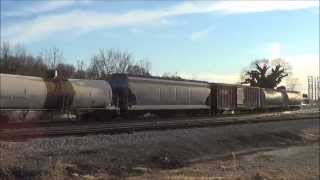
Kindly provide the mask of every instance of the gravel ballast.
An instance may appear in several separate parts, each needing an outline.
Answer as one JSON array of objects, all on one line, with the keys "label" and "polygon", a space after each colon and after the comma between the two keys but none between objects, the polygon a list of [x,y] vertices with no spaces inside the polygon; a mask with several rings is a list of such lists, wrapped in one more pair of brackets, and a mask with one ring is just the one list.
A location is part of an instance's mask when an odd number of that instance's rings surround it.
[{"label": "gravel ballast", "polygon": [[89,174],[94,175],[104,174],[104,176],[117,177],[126,177],[143,173],[145,169],[168,169],[186,166],[193,162],[203,161],[209,159],[218,159],[238,152],[245,153],[256,149],[284,147],[288,146],[314,143],[319,140],[319,119],[307,119],[305,120],[294,120],[290,121],[249,124],[233,125],[205,128],[182,129],[159,131],[135,132],[128,134],[104,135],[91,135],[80,137],[62,137],[35,139],[21,142],[0,142],[0,171],[0,177],[28,177],[31,179],[38,178],[42,179],[48,176],[66,176],[69,178],[75,178]]}]

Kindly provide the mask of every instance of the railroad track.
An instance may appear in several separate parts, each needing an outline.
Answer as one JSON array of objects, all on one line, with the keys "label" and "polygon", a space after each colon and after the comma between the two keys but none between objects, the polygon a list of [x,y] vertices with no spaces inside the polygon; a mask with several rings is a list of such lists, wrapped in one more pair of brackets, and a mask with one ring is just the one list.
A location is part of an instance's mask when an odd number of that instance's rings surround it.
[{"label": "railroad track", "polygon": [[[65,118],[64,120],[44,120],[20,122],[19,121],[15,122],[11,122],[7,124],[0,124],[0,130],[5,128],[9,129],[10,128],[27,128],[37,126],[37,127],[56,126],[66,126],[75,124],[79,125],[83,124],[87,124],[88,122],[93,123],[101,122],[103,120],[93,120],[95,119],[85,120],[69,119]],[[299,109],[301,110],[282,112],[284,111],[263,112],[257,113],[249,112],[238,114],[218,114],[214,116],[214,118],[218,118],[239,117],[251,115],[258,116],[263,116],[274,115],[290,113],[296,113],[294,114],[305,113],[316,112],[319,110],[315,108],[308,108],[306,109]],[[209,116],[204,114],[199,114],[201,115],[191,116],[173,116],[164,118],[158,117],[151,117],[147,119],[147,121],[161,121],[170,119],[174,119],[179,120],[177,119],[196,118],[213,118]],[[129,121],[120,117],[114,117],[116,118],[111,118],[107,120],[108,122],[106,123],[117,123],[127,121]],[[146,119],[146,118],[141,117],[134,115],[133,118],[130,118],[129,122],[136,121],[134,122],[141,121],[146,121]]]},{"label": "railroad track", "polygon": [[159,130],[183,128],[213,126],[246,123],[254,123],[276,121],[284,121],[302,119],[310,119],[319,118],[319,110],[309,110],[307,111],[301,111],[260,114],[256,114],[239,116],[221,117],[200,117],[192,118],[160,119],[159,120],[153,119],[149,120],[147,119],[138,121],[102,122],[94,121],[96,122],[77,122],[71,123],[67,121],[65,125],[62,123],[52,125],[48,124],[41,126],[34,126],[30,125],[27,127],[6,127],[0,129],[0,140],[15,140],[31,138],[56,136],[75,135],[82,135],[98,133],[114,134],[115,133],[129,133],[134,131],[153,130]]}]

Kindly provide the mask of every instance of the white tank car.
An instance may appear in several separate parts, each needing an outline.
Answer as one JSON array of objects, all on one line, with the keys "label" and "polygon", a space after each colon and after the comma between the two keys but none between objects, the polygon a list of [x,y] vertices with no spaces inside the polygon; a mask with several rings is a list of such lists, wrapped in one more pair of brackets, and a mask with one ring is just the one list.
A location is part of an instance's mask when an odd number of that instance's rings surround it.
[{"label": "white tank car", "polygon": [[285,100],[286,100],[285,94],[282,92],[277,90],[271,89],[262,88],[261,91],[261,102],[262,108],[266,109],[271,108],[275,108],[273,109],[280,108],[278,109],[283,108],[286,106]]},{"label": "white tank car", "polygon": [[42,109],[45,103],[47,95],[47,87],[45,83],[42,78],[37,77],[25,76],[6,74],[0,74],[0,108],[3,109]]},{"label": "white tank car", "polygon": [[69,79],[70,84],[71,83],[74,93],[73,100],[71,106],[72,109],[79,108],[106,108],[110,106],[111,106],[112,96],[112,91],[111,87],[107,81],[101,80],[93,80],[73,79]]},{"label": "white tank car", "polygon": [[303,101],[303,97],[301,93],[300,92],[292,91],[287,91],[286,94],[287,92],[288,100],[288,106],[291,107],[300,107],[300,106]]},{"label": "white tank car", "polygon": [[48,81],[38,77],[4,74],[0,74],[0,116],[10,120],[13,119],[28,120],[32,120],[39,117],[45,111],[62,111],[67,110],[80,112],[88,109],[95,110],[93,109],[107,110],[110,108],[112,99],[112,89],[108,82],[103,80],[94,80],[72,79],[65,81]]},{"label": "white tank car", "polygon": [[[61,85],[53,81],[45,81],[41,78],[37,77],[26,76],[6,74],[0,74],[1,85],[0,98],[0,109],[58,109],[62,107],[71,109],[80,108],[106,108],[111,105],[112,97],[112,90],[108,82],[101,80],[93,80],[73,79],[60,83]],[[66,99],[71,100],[70,104],[66,104]]]}]

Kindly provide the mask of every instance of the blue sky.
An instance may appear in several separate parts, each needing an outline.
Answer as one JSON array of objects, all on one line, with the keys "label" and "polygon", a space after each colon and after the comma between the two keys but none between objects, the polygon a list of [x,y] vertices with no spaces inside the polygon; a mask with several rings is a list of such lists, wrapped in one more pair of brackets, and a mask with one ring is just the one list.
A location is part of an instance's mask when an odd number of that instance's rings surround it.
[{"label": "blue sky", "polygon": [[67,63],[75,63],[79,58],[89,63],[90,57],[101,48],[112,48],[131,52],[135,57],[148,59],[152,64],[151,70],[153,74],[160,75],[167,72],[172,73],[177,73],[187,78],[231,83],[237,82],[241,71],[253,60],[261,58],[285,58],[293,67],[293,76],[298,77],[300,82],[300,88],[304,88],[306,75],[318,75],[319,43],[319,1],[169,1],[110,1],[90,0],[76,1],[70,0],[48,1],[15,1],[1,0],[1,41],[7,41],[13,44],[17,43],[22,44],[32,53],[37,54],[46,48],[57,47],[63,50]]}]

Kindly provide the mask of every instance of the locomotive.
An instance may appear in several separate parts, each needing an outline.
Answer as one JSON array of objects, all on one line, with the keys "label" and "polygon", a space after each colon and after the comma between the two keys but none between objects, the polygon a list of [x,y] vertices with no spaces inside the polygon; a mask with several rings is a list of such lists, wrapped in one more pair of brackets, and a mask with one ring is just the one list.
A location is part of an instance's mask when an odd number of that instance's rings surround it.
[{"label": "locomotive", "polygon": [[108,120],[110,114],[117,114],[121,116],[125,116],[133,112],[168,112],[172,113],[179,112],[205,112],[211,115],[222,113],[228,111],[236,112],[249,111],[261,111],[273,109],[283,110],[288,109],[299,108],[303,98],[299,92],[289,91],[282,89],[277,90],[239,85],[215,83],[209,83],[205,81],[183,80],[170,80],[154,77],[148,77],[130,76],[126,74],[112,74],[109,79],[103,80],[69,79],[63,80],[47,79],[36,77],[6,74],[0,74],[0,116],[3,121],[15,118],[13,114],[22,114],[23,118],[28,119],[36,118],[44,113],[49,112],[53,113],[60,112],[67,112],[83,118],[89,118],[93,116]]}]

